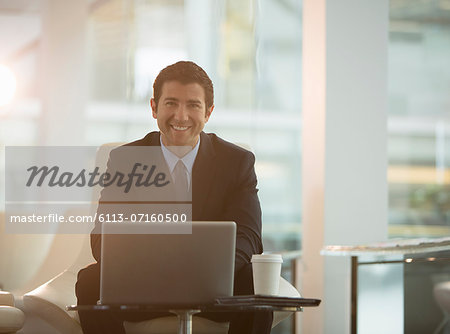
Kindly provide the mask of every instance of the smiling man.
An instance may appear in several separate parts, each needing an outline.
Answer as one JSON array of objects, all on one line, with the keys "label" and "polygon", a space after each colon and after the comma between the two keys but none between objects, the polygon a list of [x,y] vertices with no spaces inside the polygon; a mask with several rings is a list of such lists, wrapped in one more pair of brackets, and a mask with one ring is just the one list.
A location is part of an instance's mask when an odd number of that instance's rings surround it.
[{"label": "smiling man", "polygon": [[[213,84],[204,70],[193,62],[181,61],[162,69],[154,83],[154,95],[151,101],[152,116],[156,119],[160,131],[148,133],[144,138],[128,144],[126,146],[151,146],[160,147],[170,172],[177,184],[177,165],[181,165],[187,180],[187,185],[192,193],[192,221],[235,221],[237,225],[234,294],[239,295],[253,294],[252,270],[250,261],[253,254],[260,254],[263,250],[261,238],[261,211],[256,189],[257,181],[254,169],[255,158],[252,153],[223,140],[214,134],[207,134],[202,131],[211,116],[214,106]],[[99,288],[101,239],[97,229],[91,236],[91,245],[93,254],[97,262],[81,270],[78,275],[76,290],[79,305],[95,305],[99,297]],[[272,313],[250,313],[244,312],[235,314],[220,313],[199,315],[218,321],[230,321],[229,333],[271,333]],[[103,313],[101,319],[99,314],[80,313],[80,321],[85,334],[98,333],[125,333],[122,322],[125,318]],[[128,320],[141,320],[153,318],[161,315],[147,314],[142,317]],[[172,146],[184,146],[182,152]]]}]

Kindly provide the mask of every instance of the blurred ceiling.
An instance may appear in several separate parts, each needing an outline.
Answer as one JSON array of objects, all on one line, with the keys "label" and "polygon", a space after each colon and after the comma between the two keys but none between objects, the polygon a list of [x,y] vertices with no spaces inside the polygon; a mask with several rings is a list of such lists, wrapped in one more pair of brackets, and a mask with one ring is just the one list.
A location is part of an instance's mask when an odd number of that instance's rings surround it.
[{"label": "blurred ceiling", "polygon": [[13,0],[15,1],[7,0],[0,0],[0,15],[11,14],[18,14],[20,15],[28,12],[31,13],[35,13],[39,12],[43,1],[41,0]]}]

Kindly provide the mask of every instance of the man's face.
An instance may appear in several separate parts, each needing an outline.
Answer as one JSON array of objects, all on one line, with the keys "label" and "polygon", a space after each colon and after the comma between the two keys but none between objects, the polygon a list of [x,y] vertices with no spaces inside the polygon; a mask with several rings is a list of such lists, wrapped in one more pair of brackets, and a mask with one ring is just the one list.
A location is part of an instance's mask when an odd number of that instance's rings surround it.
[{"label": "man's face", "polygon": [[152,115],[156,120],[161,133],[163,144],[167,146],[189,146],[194,147],[198,141],[200,132],[202,131],[212,112],[214,105],[207,109],[205,103],[205,93],[203,87],[196,83],[183,84],[177,81],[168,81],[163,84],[161,95],[157,106],[153,97],[151,101]]}]

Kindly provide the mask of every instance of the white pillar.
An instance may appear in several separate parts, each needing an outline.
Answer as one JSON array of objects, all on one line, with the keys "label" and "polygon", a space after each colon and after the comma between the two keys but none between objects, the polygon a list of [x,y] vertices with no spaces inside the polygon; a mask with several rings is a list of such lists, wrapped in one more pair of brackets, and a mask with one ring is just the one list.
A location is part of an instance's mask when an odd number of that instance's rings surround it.
[{"label": "white pillar", "polygon": [[86,29],[88,17],[88,0],[71,1],[55,0],[44,0],[42,11],[42,30],[40,59],[39,86],[42,99],[42,115],[40,127],[39,145],[83,145],[84,137],[85,110],[87,89],[86,84]]},{"label": "white pillar", "polygon": [[323,298],[323,304],[317,309],[305,310],[302,321],[304,333],[350,333],[350,262],[348,258],[324,258],[319,253],[324,245],[337,244],[353,245],[386,240],[387,234],[387,58],[388,36],[388,0],[373,1],[369,0],[304,0],[303,37],[303,158],[302,172],[303,186],[303,231],[302,236],[303,260],[302,295]]}]

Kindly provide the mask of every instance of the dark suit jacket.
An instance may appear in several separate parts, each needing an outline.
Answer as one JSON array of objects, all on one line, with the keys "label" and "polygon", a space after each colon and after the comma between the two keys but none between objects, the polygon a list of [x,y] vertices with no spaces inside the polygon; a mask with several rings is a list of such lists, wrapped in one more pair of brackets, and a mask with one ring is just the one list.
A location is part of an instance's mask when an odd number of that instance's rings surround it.
[{"label": "dark suit jacket", "polygon": [[[244,266],[250,262],[252,254],[258,254],[263,252],[261,237],[261,210],[256,187],[257,181],[254,169],[255,158],[252,153],[237,146],[223,140],[215,135],[202,132],[199,150],[192,170],[192,221],[235,221],[237,225],[235,273],[239,272]],[[125,145],[130,146],[160,146],[160,132],[151,132],[142,139]],[[100,261],[101,237],[95,228],[91,236],[91,247],[95,260]],[[106,199],[102,190],[99,206]],[[114,159],[111,153],[110,160]]]}]

